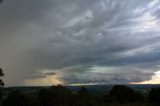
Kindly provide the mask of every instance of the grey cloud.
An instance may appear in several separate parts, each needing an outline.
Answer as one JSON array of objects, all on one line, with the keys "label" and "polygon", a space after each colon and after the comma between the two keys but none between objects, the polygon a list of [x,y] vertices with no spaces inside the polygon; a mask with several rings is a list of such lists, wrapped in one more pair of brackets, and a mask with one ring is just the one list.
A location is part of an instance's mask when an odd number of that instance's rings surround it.
[{"label": "grey cloud", "polygon": [[[4,51],[0,56],[1,59],[0,64],[4,65],[9,77],[6,77],[6,80],[9,85],[14,83],[18,84],[20,80],[24,80],[30,78],[41,78],[56,73],[66,84],[79,83],[119,83],[137,82],[150,79],[154,72],[158,70],[156,66],[159,61],[159,31],[154,29],[155,25],[153,24],[159,21],[158,8],[159,4],[153,4],[154,1],[146,0],[126,0],[122,1],[112,0],[84,0],[86,1],[78,0],[33,0],[6,0],[0,7],[0,13],[3,17],[0,17],[0,37],[1,43],[0,49]],[[120,67],[113,70],[115,73],[111,74],[106,71],[103,75],[99,72],[93,74],[90,69],[95,66],[102,67]],[[53,70],[53,73],[42,73],[40,72],[45,69],[49,69]],[[152,23],[151,25],[145,25],[148,21]],[[19,73],[19,77],[17,78],[15,73]],[[152,20],[152,16],[157,19]],[[126,64],[130,68],[125,68]],[[148,68],[146,64],[150,64]],[[115,72],[116,69],[118,73]]]},{"label": "grey cloud", "polygon": [[32,73],[32,75],[33,76],[27,77],[32,79],[33,77],[34,79],[39,78],[46,78],[48,76],[56,75],[56,73],[54,72],[44,72],[46,73],[39,72],[34,73],[36,74]]},{"label": "grey cloud", "polygon": [[89,72],[79,73],[75,73],[68,76],[70,77],[66,77],[62,79],[64,80],[69,84],[71,83],[78,84],[76,83],[81,84],[85,84],[89,83],[96,84],[126,84],[132,82],[138,82],[146,80],[149,80],[153,74],[150,72],[151,73],[147,72],[144,72],[146,73],[137,70],[135,69],[131,69],[131,67],[128,69],[127,70],[124,67],[114,68],[117,69],[112,71],[122,71],[119,73],[120,72],[114,73],[102,73],[100,72],[94,73],[87,71]]},{"label": "grey cloud", "polygon": [[42,20],[45,14],[44,13],[50,9],[53,5],[53,3],[49,0],[43,1],[45,0],[34,0],[34,2],[31,0],[26,0],[28,1],[22,0],[6,0],[1,4],[0,8],[0,12],[1,14],[0,21],[1,25],[0,28],[1,34],[0,38],[5,37],[10,35],[11,38],[12,36],[11,32],[12,33],[16,33],[14,32],[25,26],[25,24],[30,23],[40,22],[40,20]]}]

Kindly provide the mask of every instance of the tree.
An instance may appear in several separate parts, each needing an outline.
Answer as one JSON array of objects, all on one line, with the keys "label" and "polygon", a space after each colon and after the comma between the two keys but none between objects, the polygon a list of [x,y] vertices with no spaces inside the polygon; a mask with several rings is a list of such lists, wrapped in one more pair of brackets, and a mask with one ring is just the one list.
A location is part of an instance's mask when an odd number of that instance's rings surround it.
[{"label": "tree", "polygon": [[80,89],[76,94],[75,105],[73,106],[96,106],[97,102],[96,104],[98,98],[96,98],[96,97],[93,93],[89,92],[87,88],[85,87],[81,87]]},{"label": "tree", "polygon": [[131,88],[127,86],[123,85],[115,85],[111,90],[109,93],[108,97],[109,101],[114,102],[124,103],[135,102],[139,102],[144,100],[143,95],[140,93],[135,91]]},{"label": "tree", "polygon": [[[4,75],[3,71],[0,67],[0,77],[3,77]],[[3,81],[2,80],[1,78],[0,81],[0,87],[3,87],[4,85]]]},{"label": "tree", "polygon": [[160,104],[160,87],[158,88],[152,88],[149,92],[149,101],[152,103]]},{"label": "tree", "polygon": [[73,96],[70,90],[69,90],[65,87],[61,85],[56,85],[58,86],[51,86],[50,88],[46,89],[41,89],[38,93],[38,98],[42,105],[43,106],[72,106],[73,99],[72,101]]},{"label": "tree", "polygon": [[39,104],[36,99],[32,96],[31,95],[22,93],[20,90],[16,90],[12,92],[4,99],[3,103],[2,101],[3,106],[39,106]]},{"label": "tree", "polygon": [[[0,81],[0,101],[2,97],[2,88],[4,85],[3,81],[2,80],[1,78]],[[0,77],[3,77],[4,75],[3,71],[0,67]]]},{"label": "tree", "polygon": [[17,90],[15,91],[11,92],[7,98],[3,101],[3,105],[6,106],[12,106],[10,105],[15,106],[28,106],[26,105],[27,103],[25,96],[20,92],[22,91]]},{"label": "tree", "polygon": [[78,96],[82,96],[86,97],[89,93],[87,89],[84,87],[82,87],[78,92]]}]

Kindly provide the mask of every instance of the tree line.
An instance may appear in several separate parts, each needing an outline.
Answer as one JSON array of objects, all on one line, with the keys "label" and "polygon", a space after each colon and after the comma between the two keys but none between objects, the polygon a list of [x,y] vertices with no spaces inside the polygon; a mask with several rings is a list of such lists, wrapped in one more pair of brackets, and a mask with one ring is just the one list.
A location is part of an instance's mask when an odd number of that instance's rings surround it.
[{"label": "tree line", "polygon": [[8,94],[7,96],[3,96],[1,99],[1,106],[160,106],[160,88],[153,88],[149,91],[147,95],[145,95],[140,92],[136,91],[133,89],[127,86],[123,85],[115,85],[111,90],[107,92],[107,91],[102,94],[93,93],[87,90],[87,88],[83,87],[76,92],[74,92],[61,85],[56,85],[58,86],[53,86],[46,88],[41,89],[38,91],[30,93],[23,93],[22,91],[18,90],[13,91]]},{"label": "tree line", "polygon": [[[133,89],[127,86],[123,85],[117,85],[113,86],[111,90],[101,93],[96,93],[88,91],[88,89],[84,87],[81,87],[78,92],[77,90],[76,92],[70,90],[64,86],[62,85],[52,86],[47,88],[43,88],[37,91],[29,93],[25,93],[18,89],[10,92],[8,95],[3,95],[3,89],[4,84],[1,78],[0,81],[0,106],[160,106],[160,87],[158,88],[153,88],[146,94],[141,93],[143,92],[136,91]],[[0,77],[4,77],[3,71],[0,67]]]}]

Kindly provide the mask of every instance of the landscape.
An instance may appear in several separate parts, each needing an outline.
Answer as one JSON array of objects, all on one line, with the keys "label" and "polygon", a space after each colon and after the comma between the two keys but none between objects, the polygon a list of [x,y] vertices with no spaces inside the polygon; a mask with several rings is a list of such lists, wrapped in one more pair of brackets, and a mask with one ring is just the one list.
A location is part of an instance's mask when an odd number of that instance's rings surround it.
[{"label": "landscape", "polygon": [[160,106],[160,0],[0,0],[0,106]]},{"label": "landscape", "polygon": [[1,105],[4,106],[56,106],[159,106],[160,104],[160,85],[151,85],[148,84],[144,85],[99,85],[79,86],[64,86],[60,85],[54,86],[50,86],[28,87],[11,87],[3,88],[1,92],[3,91],[3,93],[0,93],[1,95]]}]

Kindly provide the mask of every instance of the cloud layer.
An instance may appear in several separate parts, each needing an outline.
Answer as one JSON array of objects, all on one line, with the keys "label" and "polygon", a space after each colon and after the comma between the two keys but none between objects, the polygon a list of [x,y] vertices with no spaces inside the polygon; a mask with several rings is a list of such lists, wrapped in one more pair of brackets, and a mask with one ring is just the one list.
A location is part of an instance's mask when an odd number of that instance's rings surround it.
[{"label": "cloud layer", "polygon": [[121,1],[113,0],[84,0],[86,1],[78,0],[13,0],[5,0],[0,6],[0,47],[1,51],[0,56],[0,66],[5,69],[6,76],[5,80],[8,85],[12,85],[27,84],[23,81],[30,80],[38,80],[52,75],[65,84],[109,84],[122,83],[139,82],[151,79],[154,73],[159,70],[160,56],[160,42],[159,44],[160,36],[159,26],[160,24],[160,4],[159,0],[125,0]]}]

